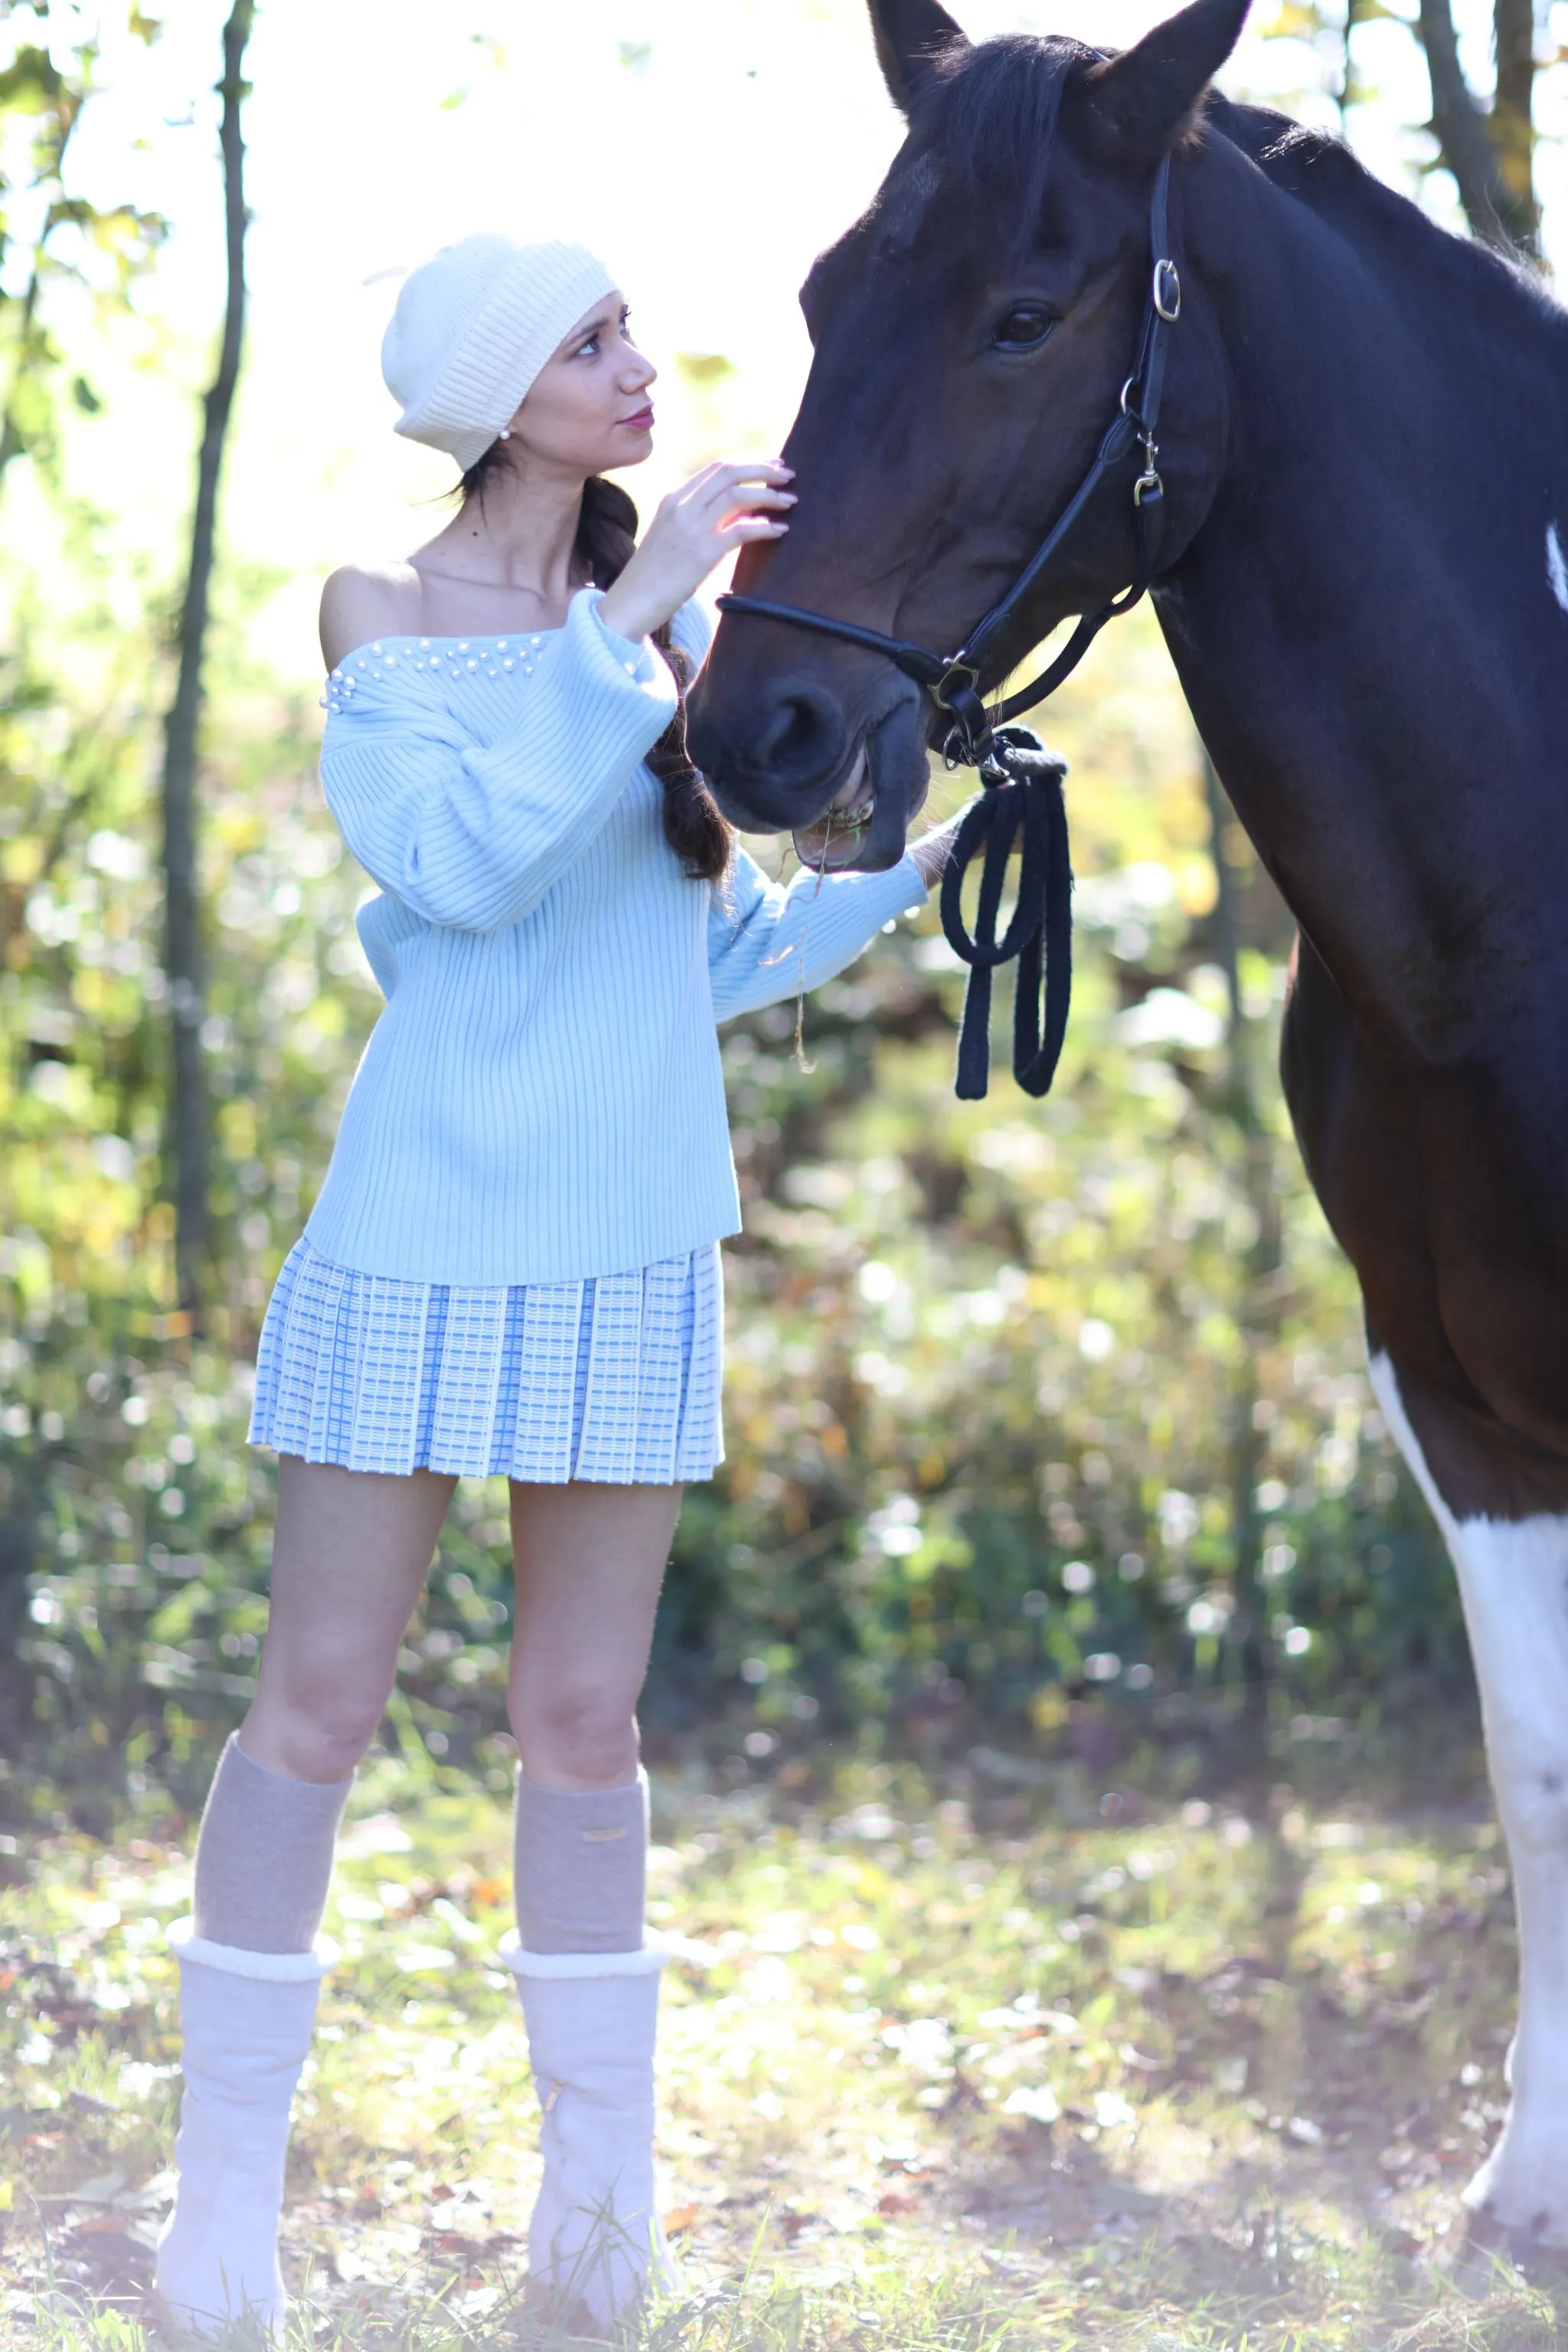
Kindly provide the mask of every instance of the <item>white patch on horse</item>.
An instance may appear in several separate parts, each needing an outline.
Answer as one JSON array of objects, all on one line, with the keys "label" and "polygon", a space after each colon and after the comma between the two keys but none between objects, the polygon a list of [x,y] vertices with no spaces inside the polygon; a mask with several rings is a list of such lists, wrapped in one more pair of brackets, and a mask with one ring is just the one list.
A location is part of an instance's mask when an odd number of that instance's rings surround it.
[{"label": "white patch on horse", "polygon": [[1408,1419],[1391,1360],[1382,1354],[1372,1359],[1371,1380],[1393,1434],[1437,1518],[1455,1560],[1482,1705],[1490,1772],[1511,1861],[1520,1943],[1520,2007],[1508,2072],[1512,2098],[1500,2139],[1464,2194],[1468,2207],[1485,2211],[1517,2240],[1543,2246],[1568,2247],[1568,1517],[1540,1515],[1520,1521],[1456,1517],[1441,1498]]},{"label": "white patch on horse", "polygon": [[1556,602],[1564,612],[1568,612],[1568,565],[1555,523],[1548,522],[1545,534],[1546,563],[1548,582]]}]

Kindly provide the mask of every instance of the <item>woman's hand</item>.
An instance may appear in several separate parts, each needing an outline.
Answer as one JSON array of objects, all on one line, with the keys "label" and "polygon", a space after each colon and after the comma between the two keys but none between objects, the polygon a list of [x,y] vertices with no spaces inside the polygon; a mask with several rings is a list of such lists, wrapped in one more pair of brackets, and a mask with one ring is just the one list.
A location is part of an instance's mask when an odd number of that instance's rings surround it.
[{"label": "woman's hand", "polygon": [[794,471],[778,460],[710,465],[661,501],[647,532],[617,579],[605,593],[599,609],[606,627],[635,643],[673,617],[726,553],[750,541],[780,537],[789,525],[768,510],[792,508],[796,497],[784,487]]}]

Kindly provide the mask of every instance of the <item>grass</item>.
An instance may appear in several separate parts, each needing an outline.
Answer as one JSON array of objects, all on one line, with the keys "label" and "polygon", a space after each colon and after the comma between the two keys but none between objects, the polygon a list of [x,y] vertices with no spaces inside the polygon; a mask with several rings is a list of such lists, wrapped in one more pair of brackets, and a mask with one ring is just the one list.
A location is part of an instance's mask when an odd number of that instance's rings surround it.
[{"label": "grass", "polygon": [[[1502,2269],[1461,2293],[1430,2258],[1500,2113],[1516,1953],[1502,1854],[1479,1776],[1450,1762],[1442,1806],[1397,1787],[1274,1788],[1250,1804],[1160,1796],[1161,1771],[1105,1796],[1081,1774],[981,1752],[938,1787],[913,1768],[847,1767],[826,1786],[797,1766],[742,1788],[696,1765],[657,1778],[652,1915],[682,1946],[666,1979],[662,2141],[665,2214],[687,2271],[686,2296],[646,2323],[645,2352],[1063,2352],[1091,2345],[1130,2352],[1544,2352],[1568,2336],[1568,2303]],[[447,2352],[567,2344],[527,2318],[520,2295],[536,2112],[510,1987],[492,1954],[507,1918],[506,1819],[494,1800],[454,1788],[402,1807],[390,1765],[361,1780],[328,1925],[343,1946],[300,2103],[285,2241],[300,2352]],[[114,1853],[64,1831],[17,1840],[0,1907],[0,2345],[142,2352],[138,2286],[165,2202],[175,2093],[174,1979],[163,1932],[188,1897],[184,1825],[151,1818]]]}]

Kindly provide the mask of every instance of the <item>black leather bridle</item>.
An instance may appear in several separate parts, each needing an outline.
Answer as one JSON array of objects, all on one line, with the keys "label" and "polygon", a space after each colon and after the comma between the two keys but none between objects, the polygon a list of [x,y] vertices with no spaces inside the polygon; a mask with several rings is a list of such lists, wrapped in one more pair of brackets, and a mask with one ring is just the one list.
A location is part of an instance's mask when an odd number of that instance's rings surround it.
[{"label": "black leather bridle", "polygon": [[[1093,461],[1050,530],[1008,591],[951,655],[803,608],[732,592],[717,599],[721,613],[783,622],[880,654],[929,694],[952,720],[943,746],[950,765],[976,765],[985,792],[963,819],[942,881],[942,915],[948,943],[972,969],[960,1037],[956,1092],[975,1099],[986,1093],[991,971],[1018,955],[1013,1069],[1020,1086],[1037,1097],[1048,1091],[1059,1056],[1070,990],[1070,875],[1061,782],[1067,770],[1027,730],[1008,723],[1051,695],[1078,666],[1102,627],[1138,604],[1154,579],[1163,533],[1164,497],[1157,445],[1170,331],[1181,314],[1181,283],[1168,247],[1169,154],[1157,169],[1150,205],[1150,282],[1131,372]],[[1138,557],[1131,585],[1093,611],[1081,615],[1066,646],[1030,684],[987,710],[980,683],[1005,635],[1099,488],[1139,449],[1143,465],[1131,488]],[[1021,830],[1024,854],[1015,915],[1000,942],[994,933],[1006,862]],[[960,904],[964,872],[984,842],[984,858],[974,935],[964,930]],[[1043,1039],[1038,996],[1043,980],[1046,994]]]}]

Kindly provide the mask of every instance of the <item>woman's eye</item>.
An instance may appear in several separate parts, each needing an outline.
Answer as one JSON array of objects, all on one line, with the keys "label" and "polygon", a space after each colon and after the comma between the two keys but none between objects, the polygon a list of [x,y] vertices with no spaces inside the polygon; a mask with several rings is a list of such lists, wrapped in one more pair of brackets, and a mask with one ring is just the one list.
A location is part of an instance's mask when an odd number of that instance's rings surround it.
[{"label": "woman's eye", "polygon": [[1046,340],[1056,322],[1055,314],[1040,305],[1018,305],[1006,314],[998,326],[994,339],[997,347],[1011,350],[1022,350],[1038,345]]}]

